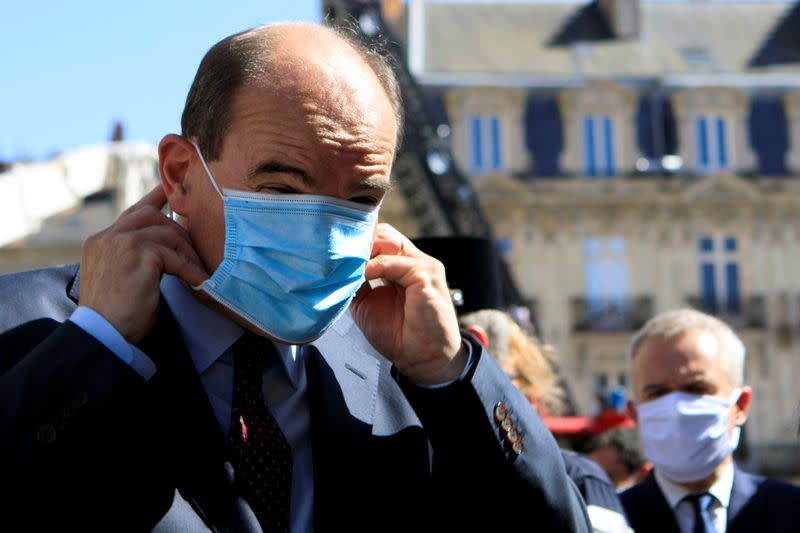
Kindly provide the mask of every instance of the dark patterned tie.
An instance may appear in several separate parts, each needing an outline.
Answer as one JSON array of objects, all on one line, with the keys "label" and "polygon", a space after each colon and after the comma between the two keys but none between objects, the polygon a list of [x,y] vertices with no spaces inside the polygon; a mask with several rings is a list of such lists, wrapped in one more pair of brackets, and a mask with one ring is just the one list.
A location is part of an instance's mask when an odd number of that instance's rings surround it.
[{"label": "dark patterned tie", "polygon": [[717,533],[710,515],[710,508],[715,498],[711,494],[706,492],[706,493],[689,494],[683,498],[692,504],[695,512],[695,519],[692,533]]},{"label": "dark patterned tie", "polygon": [[289,530],[289,515],[292,477],[292,453],[286,438],[265,403],[262,388],[262,375],[267,358],[278,358],[277,353],[272,343],[247,331],[233,346],[234,362],[234,383],[230,435],[229,439],[232,463],[235,470],[235,481],[240,493],[250,505],[264,530],[271,532],[285,532]]}]

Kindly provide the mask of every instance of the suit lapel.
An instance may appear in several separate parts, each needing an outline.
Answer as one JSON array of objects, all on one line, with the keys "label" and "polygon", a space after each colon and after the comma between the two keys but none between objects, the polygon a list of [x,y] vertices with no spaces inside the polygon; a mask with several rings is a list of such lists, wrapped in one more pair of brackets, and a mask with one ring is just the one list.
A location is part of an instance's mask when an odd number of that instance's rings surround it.
[{"label": "suit lapel", "polygon": [[[162,444],[157,448],[164,451],[165,476],[170,478],[183,497],[204,520],[215,522],[227,513],[226,508],[230,509],[232,494],[230,477],[226,471],[224,439],[200,379],[180,336],[174,316],[162,297],[156,326],[140,344],[139,348],[151,358],[157,367],[157,372],[147,384],[148,396],[146,400],[153,415],[149,429]],[[80,287],[80,269],[67,287],[67,293],[72,301],[78,302]]]},{"label": "suit lapel", "polygon": [[216,420],[205,390],[180,336],[177,322],[162,298],[158,322],[153,330],[141,344],[140,349],[152,357],[158,369],[150,384],[154,401],[160,411],[158,431],[172,442],[164,444],[172,453],[176,488],[202,518],[215,522],[230,508],[232,495],[231,484],[225,468],[226,451],[223,434]]},{"label": "suit lapel", "polygon": [[645,518],[646,523],[653,527],[652,531],[680,532],[674,513],[658,485],[652,470],[643,483],[645,491],[643,501],[646,505],[644,505],[640,515]]},{"label": "suit lapel", "polygon": [[[353,530],[355,519],[365,523],[377,523],[395,510],[398,502],[408,502],[424,492],[430,480],[430,448],[420,421],[390,373],[391,364],[373,349],[348,313],[335,323],[324,336],[307,348],[306,359],[314,473],[314,501],[315,527],[318,531]],[[353,502],[358,502],[358,508],[353,514],[342,511],[353,507]]]},{"label": "suit lapel", "polygon": [[727,519],[728,524],[732,524],[740,512],[751,499],[756,490],[756,486],[753,477],[735,467],[731,498],[729,503]]},{"label": "suit lapel", "polygon": [[375,489],[365,477],[373,470],[371,463],[373,455],[371,438],[379,376],[380,361],[366,352],[356,339],[348,337],[348,343],[344,340],[349,330],[348,325],[340,320],[320,339],[305,349],[305,363],[307,377],[314,478],[314,522],[316,531],[337,530],[343,526],[343,508],[355,501],[363,501],[359,491]]}]

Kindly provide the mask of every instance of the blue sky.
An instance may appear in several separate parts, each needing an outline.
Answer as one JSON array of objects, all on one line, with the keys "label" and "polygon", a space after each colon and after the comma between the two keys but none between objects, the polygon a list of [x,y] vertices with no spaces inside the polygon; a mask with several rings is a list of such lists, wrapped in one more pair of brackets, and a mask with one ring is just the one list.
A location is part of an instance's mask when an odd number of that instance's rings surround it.
[{"label": "blue sky", "polygon": [[208,48],[227,35],[261,23],[286,20],[319,21],[321,16],[320,0],[236,0],[231,2],[174,0],[123,2],[92,0],[75,0],[71,2],[26,0],[7,2],[3,10],[4,22],[0,37],[3,61],[0,65],[0,160],[16,160],[23,157],[41,159],[56,151],[75,146],[108,141],[115,119],[123,122],[127,139],[156,143],[166,133],[179,131],[180,112],[197,65]]}]

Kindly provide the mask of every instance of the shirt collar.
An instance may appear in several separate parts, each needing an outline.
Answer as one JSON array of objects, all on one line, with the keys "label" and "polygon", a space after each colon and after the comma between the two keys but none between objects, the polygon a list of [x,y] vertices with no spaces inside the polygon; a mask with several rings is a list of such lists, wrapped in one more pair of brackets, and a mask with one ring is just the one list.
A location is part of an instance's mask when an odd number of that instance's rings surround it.
[{"label": "shirt collar", "polygon": [[[160,286],[162,295],[169,306],[178,324],[183,339],[197,372],[201,375],[243,335],[245,330],[227,317],[203,305],[177,277],[170,275],[163,275]],[[297,388],[302,372],[299,346],[272,341],[275,347],[285,371],[293,387]]]},{"label": "shirt collar", "polygon": [[[720,503],[723,508],[727,509],[729,505],[732,491],[734,472],[734,467],[731,461],[724,469],[718,479],[707,491]],[[689,495],[691,492],[683,487],[667,479],[655,468],[655,479],[665,498],[672,509],[676,509],[685,496]]]}]

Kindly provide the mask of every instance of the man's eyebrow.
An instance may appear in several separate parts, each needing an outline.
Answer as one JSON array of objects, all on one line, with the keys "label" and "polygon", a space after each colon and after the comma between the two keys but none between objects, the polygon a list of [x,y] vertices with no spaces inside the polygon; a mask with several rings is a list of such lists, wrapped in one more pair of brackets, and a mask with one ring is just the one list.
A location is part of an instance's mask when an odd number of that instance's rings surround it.
[{"label": "man's eyebrow", "polygon": [[650,392],[648,393],[658,392],[669,388],[663,384],[659,383],[651,383],[643,386],[642,388],[643,392]]},{"label": "man's eyebrow", "polygon": [[311,187],[314,183],[312,178],[302,169],[273,160],[259,164],[249,172],[247,179],[249,183],[257,180],[259,175],[267,173],[277,173],[292,174],[300,178],[304,185]]},{"label": "man's eyebrow", "polygon": [[391,181],[380,180],[374,179],[367,179],[360,182],[353,188],[357,191],[379,191],[388,194],[393,190],[393,185]]}]

